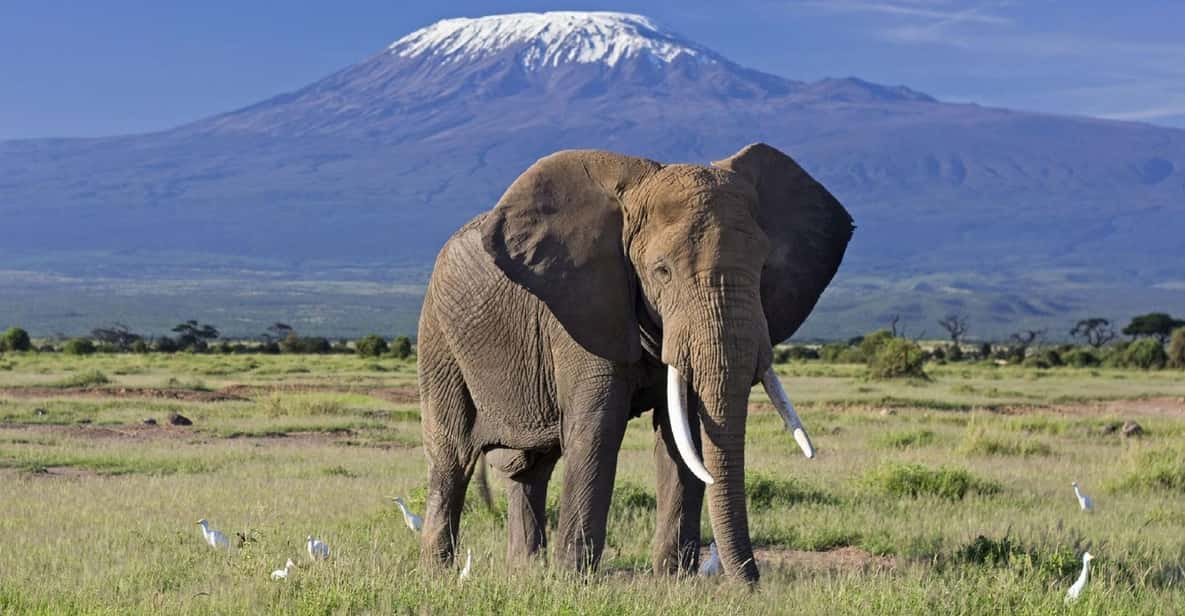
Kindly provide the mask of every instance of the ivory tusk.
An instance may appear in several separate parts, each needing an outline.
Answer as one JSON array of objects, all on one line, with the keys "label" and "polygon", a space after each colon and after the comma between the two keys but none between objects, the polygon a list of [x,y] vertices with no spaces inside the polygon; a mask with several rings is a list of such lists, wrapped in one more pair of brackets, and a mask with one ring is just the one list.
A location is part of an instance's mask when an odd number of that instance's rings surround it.
[{"label": "ivory tusk", "polygon": [[707,485],[713,485],[714,479],[704,466],[696,450],[690,430],[687,407],[687,383],[673,366],[668,366],[668,374],[667,393],[668,401],[667,406],[670,425],[677,448],[683,461],[690,471]]},{"label": "ivory tusk", "polygon": [[813,446],[788,396],[774,370],[772,366],[762,375],[762,383],[766,392],[777,411],[782,417],[788,430],[792,431],[794,438],[807,458],[813,458],[815,454]]}]

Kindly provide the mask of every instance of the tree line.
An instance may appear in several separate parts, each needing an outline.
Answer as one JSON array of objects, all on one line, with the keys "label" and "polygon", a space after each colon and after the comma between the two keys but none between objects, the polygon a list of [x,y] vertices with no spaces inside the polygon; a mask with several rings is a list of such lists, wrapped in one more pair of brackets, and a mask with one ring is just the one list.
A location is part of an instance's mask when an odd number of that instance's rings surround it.
[{"label": "tree line", "polygon": [[252,353],[275,354],[355,354],[368,357],[388,356],[404,360],[414,354],[413,342],[406,336],[397,336],[389,341],[376,334],[371,334],[354,341],[313,336],[302,336],[289,325],[277,321],[254,339],[222,339],[220,330],[214,325],[193,320],[187,320],[171,328],[172,336],[150,337],[136,333],[123,323],[117,323],[93,329],[89,336],[48,341],[36,346],[26,330],[19,327],[11,327],[0,336],[0,351],[33,351],[50,353],[59,352],[70,355],[90,355],[96,353],[175,353],[179,352],[237,354]]}]

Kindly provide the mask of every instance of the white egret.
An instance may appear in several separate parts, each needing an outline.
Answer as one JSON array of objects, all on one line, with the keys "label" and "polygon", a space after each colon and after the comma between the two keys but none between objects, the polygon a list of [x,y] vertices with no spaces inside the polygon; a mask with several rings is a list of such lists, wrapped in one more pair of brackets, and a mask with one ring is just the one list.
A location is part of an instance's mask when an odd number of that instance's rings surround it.
[{"label": "white egret", "polygon": [[472,550],[467,548],[467,556],[465,564],[461,571],[459,575],[459,580],[463,581],[469,577],[471,569],[472,561]]},{"label": "white egret", "polygon": [[1088,496],[1084,494],[1080,491],[1079,484],[1075,481],[1071,483],[1074,490],[1078,501],[1082,510],[1089,513],[1093,511],[1093,500]]},{"label": "white egret", "polygon": [[709,547],[709,556],[702,564],[698,575],[705,577],[719,575],[723,570],[722,564],[715,542],[712,542]]},{"label": "white egret", "polygon": [[276,570],[271,573],[271,580],[277,580],[285,579],[289,576],[290,570],[296,566],[294,562],[289,558],[285,564],[284,568]]},{"label": "white egret", "polygon": [[230,543],[227,537],[218,530],[210,529],[208,521],[203,518],[196,523],[201,527],[204,539],[211,547],[218,548],[229,548]]},{"label": "white egret", "polygon": [[325,560],[329,558],[330,554],[330,548],[326,543],[310,535],[307,538],[307,550],[309,555],[312,560]]},{"label": "white egret", "polygon": [[1075,583],[1068,589],[1065,597],[1064,602],[1068,603],[1077,600],[1084,588],[1089,578],[1089,566],[1093,556],[1087,551],[1083,556],[1083,567],[1081,572]]},{"label": "white egret", "polygon": [[416,532],[420,532],[422,527],[423,522],[421,517],[411,512],[403,498],[399,496],[391,497],[399,507],[402,513],[406,526],[410,529]]}]

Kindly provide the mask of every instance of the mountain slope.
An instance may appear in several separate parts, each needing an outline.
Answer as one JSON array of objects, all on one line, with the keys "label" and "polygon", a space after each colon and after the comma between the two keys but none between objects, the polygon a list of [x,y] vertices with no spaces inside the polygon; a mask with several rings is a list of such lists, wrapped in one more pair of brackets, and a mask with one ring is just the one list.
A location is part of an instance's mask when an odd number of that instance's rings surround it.
[{"label": "mountain slope", "polygon": [[[1165,289],[1185,280],[1179,257],[1185,255],[1185,131],[1120,122],[1027,113],[937,102],[935,98],[857,79],[831,79],[807,84],[742,67],[639,16],[612,13],[547,13],[446,20],[408,35],[359,63],[300,89],[238,110],[159,133],[87,140],[0,142],[0,218],[7,230],[0,255],[31,268],[96,268],[95,254],[136,252],[153,264],[163,252],[200,254],[192,258],[193,271],[216,259],[278,270],[367,263],[367,271],[349,275],[381,277],[387,264],[427,264],[449,232],[474,214],[491,206],[511,180],[538,157],[565,148],[605,148],[670,161],[706,162],[729,155],[751,141],[766,141],[792,154],[852,210],[859,227],[837,284],[837,294],[861,305],[856,312],[874,321],[880,312],[900,312],[928,320],[937,311],[980,305],[985,319],[1010,327],[1018,318],[1063,319],[1076,310],[1104,309],[1114,288]],[[876,289],[842,294],[845,280],[880,280],[898,290],[903,281],[954,275],[969,287],[953,294],[949,282],[878,298]],[[1046,308],[991,307],[1014,286],[1049,295]],[[122,275],[149,275],[153,270],[133,267]]]}]

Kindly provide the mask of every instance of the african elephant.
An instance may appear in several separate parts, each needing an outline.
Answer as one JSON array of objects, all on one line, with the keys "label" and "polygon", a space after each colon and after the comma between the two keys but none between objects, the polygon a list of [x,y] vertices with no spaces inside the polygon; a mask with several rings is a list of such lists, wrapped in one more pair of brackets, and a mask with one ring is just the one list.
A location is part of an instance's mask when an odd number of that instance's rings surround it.
[{"label": "african elephant", "polygon": [[[424,445],[429,462],[429,492],[421,555],[426,563],[452,563],[466,484],[481,451],[509,478],[510,557],[531,555],[544,546],[544,507],[548,480],[561,451],[565,459],[556,559],[578,570],[596,567],[602,551],[618,453],[628,419],[654,408],[658,522],[653,554],[655,571],[693,571],[698,560],[700,515],[706,482],[711,526],[726,573],[754,582],[759,578],[749,538],[744,483],[747,404],[750,387],[762,380],[790,428],[801,428],[771,369],[772,343],[789,337],[807,317],[840,264],[854,227],[844,207],[789,157],[768,145],[756,144],[710,166],[661,163],[602,151],[562,151],[539,160],[513,183],[492,210],[476,217],[453,235],[439,254],[427,291],[419,327],[419,367]],[[808,455],[813,455],[804,431],[794,433]]]}]

